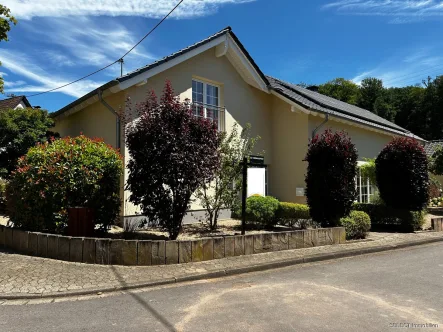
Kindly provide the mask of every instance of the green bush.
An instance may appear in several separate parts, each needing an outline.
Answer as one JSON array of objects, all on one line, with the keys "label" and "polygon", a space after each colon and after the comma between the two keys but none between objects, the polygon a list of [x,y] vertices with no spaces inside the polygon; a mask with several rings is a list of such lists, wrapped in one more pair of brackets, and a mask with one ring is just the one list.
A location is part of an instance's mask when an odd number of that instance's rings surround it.
[{"label": "green bush", "polygon": [[26,155],[19,159],[17,168],[13,173],[10,181],[7,186],[7,207],[10,218],[14,225],[31,231],[63,231],[67,223],[67,207],[86,207],[93,208],[95,212],[95,222],[104,230],[118,218],[120,207],[120,178],[123,173],[123,167],[122,158],[118,151],[98,139],[91,139],[83,136],[73,138],[69,137],[36,146],[30,149]]},{"label": "green bush", "polygon": [[308,162],[305,180],[306,184],[306,193],[307,203],[310,209],[310,215],[314,221],[321,223],[322,227],[332,227],[336,226],[341,218],[349,214],[356,195],[356,191],[355,180],[357,168],[357,151],[349,135],[344,132],[333,132],[329,129],[320,135],[317,135],[310,141],[305,159]]},{"label": "green bush", "polygon": [[377,186],[379,190],[380,196],[387,206],[397,209],[401,209],[419,211],[426,207],[429,200],[429,187],[428,160],[424,149],[420,143],[413,138],[397,137],[392,140],[389,144],[385,146],[376,159],[376,172]]},{"label": "green bush", "polygon": [[268,227],[272,227],[276,225],[277,221],[276,217],[276,213],[279,207],[279,202],[277,199],[270,196],[262,197],[264,196],[252,196],[247,199],[246,208],[247,219],[251,221],[257,222],[262,225]]},{"label": "green bush", "polygon": [[0,178],[0,213],[2,213],[5,211],[6,203],[6,184],[7,184],[6,180]]},{"label": "green bush", "polygon": [[284,202],[280,202],[278,209],[276,212],[276,216],[277,220],[280,224],[286,225],[293,226],[297,223],[300,223],[302,228],[305,228],[306,224],[304,221],[311,219],[308,205]]},{"label": "green bush", "polygon": [[349,216],[340,219],[340,225],[346,228],[346,239],[362,239],[366,237],[367,233],[371,227],[371,221],[370,216],[366,213],[362,211],[351,211]]},{"label": "green bush", "polygon": [[366,212],[370,217],[371,221],[371,230],[391,230],[407,232],[412,232],[418,230],[420,230],[424,223],[424,219],[425,211],[413,211],[397,209],[382,205],[359,203],[354,203],[353,210]]}]

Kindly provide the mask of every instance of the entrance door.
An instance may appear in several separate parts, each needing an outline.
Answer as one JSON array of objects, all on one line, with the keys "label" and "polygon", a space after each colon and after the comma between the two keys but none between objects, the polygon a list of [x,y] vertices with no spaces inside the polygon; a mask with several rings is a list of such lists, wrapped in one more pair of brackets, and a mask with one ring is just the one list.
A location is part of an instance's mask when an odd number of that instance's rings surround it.
[{"label": "entrance door", "polygon": [[247,177],[248,175],[247,192],[247,196],[249,197],[256,194],[263,196],[266,196],[266,168],[248,168],[248,172]]}]

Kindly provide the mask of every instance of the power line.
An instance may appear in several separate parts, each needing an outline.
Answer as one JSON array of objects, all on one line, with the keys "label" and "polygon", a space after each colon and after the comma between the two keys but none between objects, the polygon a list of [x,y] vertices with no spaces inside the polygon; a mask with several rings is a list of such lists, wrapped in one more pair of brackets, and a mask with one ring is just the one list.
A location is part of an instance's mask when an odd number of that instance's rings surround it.
[{"label": "power line", "polygon": [[33,97],[51,92],[55,91],[80,81],[98,73],[102,71],[119,62],[122,63],[124,58],[132,51],[152,33],[179,7],[184,0],[180,0],[172,10],[165,16],[139,41],[121,57],[113,62],[89,74],[71,82],[55,88],[49,90],[34,94],[25,96],[28,98]]}]

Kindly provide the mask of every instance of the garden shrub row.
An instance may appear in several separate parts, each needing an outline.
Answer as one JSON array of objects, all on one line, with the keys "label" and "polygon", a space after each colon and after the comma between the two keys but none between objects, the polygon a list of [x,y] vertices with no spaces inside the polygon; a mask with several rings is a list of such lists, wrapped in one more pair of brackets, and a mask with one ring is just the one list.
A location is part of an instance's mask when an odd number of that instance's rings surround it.
[{"label": "garden shrub row", "polygon": [[292,227],[296,224],[302,222],[302,228],[306,228],[306,222],[311,219],[310,215],[310,211],[308,206],[304,204],[290,203],[284,202],[280,202],[278,210],[276,212],[276,218],[279,224],[287,225]]},{"label": "garden shrub row", "polygon": [[383,205],[360,203],[354,203],[353,210],[366,212],[369,216],[371,221],[371,230],[388,230],[410,232],[421,229],[424,223],[424,211],[412,211],[400,209],[397,209]]},{"label": "garden shrub row", "polygon": [[[251,222],[254,222],[265,227],[273,227],[278,224],[294,227],[296,225],[302,228],[307,228],[307,226],[311,220],[309,209],[308,205],[285,202],[279,202],[276,198],[269,196],[264,197],[257,195],[247,198],[246,209],[246,219]],[[239,219],[241,218],[241,207],[232,212],[232,217]]]}]

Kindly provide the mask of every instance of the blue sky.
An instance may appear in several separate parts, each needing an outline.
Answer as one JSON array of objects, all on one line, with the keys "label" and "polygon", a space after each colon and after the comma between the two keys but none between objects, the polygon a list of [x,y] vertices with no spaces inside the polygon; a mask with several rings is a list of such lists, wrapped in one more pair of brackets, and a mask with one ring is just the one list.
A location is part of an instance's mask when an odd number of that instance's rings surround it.
[{"label": "blue sky", "polygon": [[[202,0],[186,0],[175,13],[125,59],[125,72],[135,69],[202,39],[228,26],[232,28],[265,74],[296,83],[318,84],[337,77],[344,77],[359,82],[366,76],[375,76],[383,79],[386,86],[401,86],[419,83],[428,75],[435,76],[443,73],[443,3],[438,0]],[[78,78],[116,60],[139,39],[164,15],[176,4],[177,0],[20,0],[1,0],[20,21],[10,32],[10,42],[0,42],[0,72],[5,81],[5,92],[29,95],[53,88]],[[103,72],[56,92],[30,98],[31,103],[55,111],[100,85],[120,75],[117,64]]]}]

